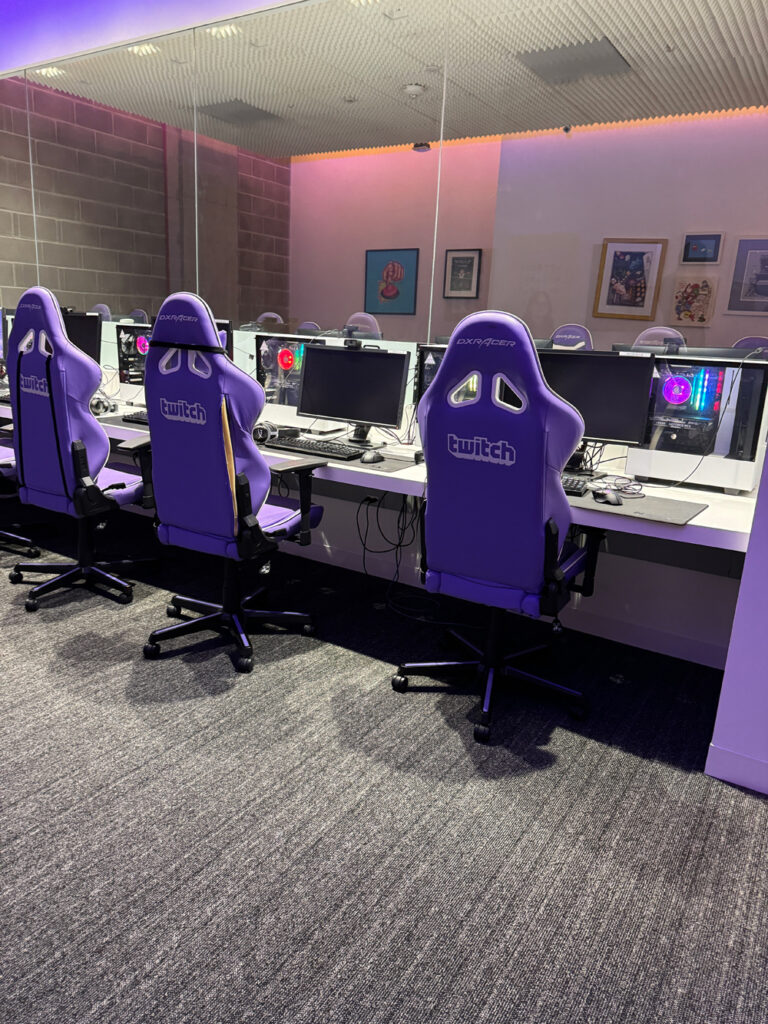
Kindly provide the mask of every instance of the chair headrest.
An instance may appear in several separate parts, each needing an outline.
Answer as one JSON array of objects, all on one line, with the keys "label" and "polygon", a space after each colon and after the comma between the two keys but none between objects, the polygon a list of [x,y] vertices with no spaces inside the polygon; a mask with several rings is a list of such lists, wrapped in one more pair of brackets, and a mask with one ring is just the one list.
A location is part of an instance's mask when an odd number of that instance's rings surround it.
[{"label": "chair headrest", "polygon": [[546,387],[536,351],[527,325],[518,317],[502,311],[489,310],[471,314],[460,321],[452,333],[448,347],[436,375],[447,377],[466,368],[467,372],[475,370],[481,373],[493,374],[497,371],[514,375],[526,388]]},{"label": "chair headrest", "polygon": [[585,326],[577,324],[566,324],[557,328],[550,337],[554,348],[585,349],[592,349],[592,337],[590,332]]},{"label": "chair headrest", "polygon": [[37,333],[43,329],[53,341],[67,338],[65,327],[59,303],[54,295],[50,290],[40,287],[34,287],[29,289],[21,296],[14,315],[14,334],[23,337],[29,330],[33,330]]},{"label": "chair headrest", "polygon": [[94,312],[98,313],[103,321],[107,322],[111,322],[111,312],[109,307],[103,303],[97,303],[91,308],[90,312]]},{"label": "chair headrest", "polygon": [[152,345],[166,345],[180,348],[187,347],[201,349],[222,350],[222,344],[211,309],[200,297],[192,293],[178,292],[165,299],[158,313],[152,334]]}]

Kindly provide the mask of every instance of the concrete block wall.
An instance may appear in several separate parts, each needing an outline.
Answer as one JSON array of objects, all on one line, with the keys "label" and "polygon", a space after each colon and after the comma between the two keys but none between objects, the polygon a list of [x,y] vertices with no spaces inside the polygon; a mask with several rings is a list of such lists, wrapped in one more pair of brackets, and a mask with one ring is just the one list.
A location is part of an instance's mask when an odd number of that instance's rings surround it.
[{"label": "concrete block wall", "polygon": [[[195,288],[194,257],[189,250],[194,218],[192,198],[197,187],[201,231],[200,288],[218,316],[246,323],[268,308],[288,318],[290,165],[213,141],[199,138],[199,182],[191,180],[192,157],[179,161],[179,132],[157,123],[30,83],[29,96],[41,285],[51,288],[62,303],[82,310],[104,301],[116,315],[140,306],[154,313],[170,290]],[[0,304],[14,308],[23,290],[37,283],[32,213],[25,86],[21,79],[0,79]]]},{"label": "concrete block wall", "polygon": [[[164,141],[162,125],[87,102],[47,88],[29,84],[29,99],[41,284],[54,290],[61,303],[88,310],[95,302],[105,302],[114,313],[126,313],[138,306],[155,310],[167,292]],[[0,80],[0,284],[3,305],[13,307],[24,289],[37,283],[31,197],[25,86],[19,79]]]},{"label": "concrete block wall", "polygon": [[291,169],[288,161],[274,161],[238,150],[238,300],[241,322],[253,320],[266,310],[278,313],[285,319],[289,319],[289,244]]}]

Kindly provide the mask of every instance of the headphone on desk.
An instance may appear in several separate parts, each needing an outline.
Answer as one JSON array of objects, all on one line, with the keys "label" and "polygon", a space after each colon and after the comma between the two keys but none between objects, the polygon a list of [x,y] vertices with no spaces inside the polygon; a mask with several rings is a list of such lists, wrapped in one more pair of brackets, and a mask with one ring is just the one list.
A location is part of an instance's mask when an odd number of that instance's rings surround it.
[{"label": "headphone on desk", "polygon": [[97,416],[107,413],[112,413],[117,412],[118,407],[117,402],[108,399],[97,394],[90,400],[90,411]]},{"label": "headphone on desk", "polygon": [[258,444],[264,444],[278,437],[278,429],[276,425],[268,421],[261,421],[254,426],[252,434],[254,441]]}]

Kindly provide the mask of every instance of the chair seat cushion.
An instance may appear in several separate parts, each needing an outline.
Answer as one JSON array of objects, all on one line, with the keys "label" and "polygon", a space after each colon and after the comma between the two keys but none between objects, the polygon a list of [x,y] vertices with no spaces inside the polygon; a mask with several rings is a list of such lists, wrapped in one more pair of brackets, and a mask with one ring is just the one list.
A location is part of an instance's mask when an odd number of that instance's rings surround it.
[{"label": "chair seat cushion", "polygon": [[98,485],[103,491],[111,485],[124,484],[125,488],[109,490],[107,495],[115,500],[119,506],[133,504],[140,500],[143,490],[143,482],[139,476],[106,467],[100,473],[97,480]]},{"label": "chair seat cushion", "polygon": [[[294,499],[273,497],[260,508],[257,518],[262,531],[268,535],[292,536],[298,531],[300,522],[300,509],[299,502]],[[323,507],[313,505],[310,509],[310,525],[313,530],[318,525],[322,517]]]},{"label": "chair seat cushion", "polygon": [[[428,591],[443,594],[472,602],[500,608],[536,618],[540,617],[540,595],[501,585],[495,585],[481,580],[428,570],[426,576],[425,586]],[[586,549],[569,544],[564,546],[558,565],[564,576],[564,582],[568,583],[584,571],[587,557]]]}]

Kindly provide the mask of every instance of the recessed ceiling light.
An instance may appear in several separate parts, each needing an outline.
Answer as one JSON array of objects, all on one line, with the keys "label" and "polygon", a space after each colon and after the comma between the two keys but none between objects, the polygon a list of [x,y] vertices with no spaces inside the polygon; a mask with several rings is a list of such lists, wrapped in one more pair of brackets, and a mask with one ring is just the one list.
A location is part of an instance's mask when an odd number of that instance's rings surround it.
[{"label": "recessed ceiling light", "polygon": [[384,16],[390,20],[395,21],[404,19],[408,17],[408,11],[403,7],[394,7],[382,12]]},{"label": "recessed ceiling light", "polygon": [[128,52],[138,56],[147,56],[154,55],[160,52],[160,49],[152,43],[144,43],[142,44],[138,44],[128,47]]},{"label": "recessed ceiling light", "polygon": [[231,24],[216,25],[210,26],[205,30],[213,37],[219,39],[225,39],[234,37],[242,34],[242,29],[237,25],[230,23]]},{"label": "recessed ceiling light", "polygon": [[353,6],[360,7],[364,7],[371,6],[375,3],[379,3],[379,0],[350,0],[350,2]]},{"label": "recessed ceiling light", "polygon": [[414,99],[420,96],[425,92],[427,87],[425,85],[418,83],[409,83],[404,86],[404,90],[411,99]]},{"label": "recessed ceiling light", "polygon": [[345,103],[351,104],[358,101],[358,97],[351,95],[347,95],[342,97],[342,101]]},{"label": "recessed ceiling light", "polygon": [[55,78],[60,77],[66,74],[64,70],[55,66],[48,66],[41,68],[35,69],[33,73],[45,78]]}]

